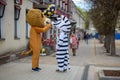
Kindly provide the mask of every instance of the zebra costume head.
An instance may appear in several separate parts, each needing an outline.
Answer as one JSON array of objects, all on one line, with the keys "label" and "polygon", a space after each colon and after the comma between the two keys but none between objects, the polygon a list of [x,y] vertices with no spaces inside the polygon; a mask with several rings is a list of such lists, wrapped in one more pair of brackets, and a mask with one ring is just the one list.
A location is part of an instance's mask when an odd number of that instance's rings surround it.
[{"label": "zebra costume head", "polygon": [[56,28],[57,28],[61,31],[68,33],[70,32],[71,28],[71,24],[68,18],[63,15],[59,16],[61,17],[58,17],[56,22],[55,23]]}]

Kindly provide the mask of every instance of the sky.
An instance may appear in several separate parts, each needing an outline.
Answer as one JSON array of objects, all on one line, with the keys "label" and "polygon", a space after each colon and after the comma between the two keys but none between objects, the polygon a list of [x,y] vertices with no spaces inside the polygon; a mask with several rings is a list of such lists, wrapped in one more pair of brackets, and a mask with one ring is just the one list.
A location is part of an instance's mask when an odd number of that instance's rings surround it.
[{"label": "sky", "polygon": [[82,9],[87,10],[89,10],[89,4],[86,3],[85,0],[73,0],[74,3]]}]

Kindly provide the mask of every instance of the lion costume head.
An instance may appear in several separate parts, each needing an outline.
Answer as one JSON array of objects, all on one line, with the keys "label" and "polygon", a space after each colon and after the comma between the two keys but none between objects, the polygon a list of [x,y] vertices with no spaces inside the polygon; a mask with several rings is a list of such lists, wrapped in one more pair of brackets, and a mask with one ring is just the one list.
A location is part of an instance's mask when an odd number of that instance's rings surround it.
[{"label": "lion costume head", "polygon": [[40,11],[42,10],[36,9],[30,9],[32,10],[28,11],[27,16],[27,21],[31,26],[35,26],[43,28],[46,24],[47,22],[50,23],[50,19],[46,18],[46,16],[44,16],[44,14]]}]

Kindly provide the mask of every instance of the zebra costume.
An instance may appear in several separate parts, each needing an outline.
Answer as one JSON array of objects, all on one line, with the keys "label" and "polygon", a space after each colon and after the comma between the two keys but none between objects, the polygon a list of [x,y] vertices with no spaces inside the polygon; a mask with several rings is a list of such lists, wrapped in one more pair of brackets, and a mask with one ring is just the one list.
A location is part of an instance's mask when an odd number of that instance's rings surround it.
[{"label": "zebra costume", "polygon": [[57,18],[57,20],[54,24],[60,31],[60,32],[57,43],[56,48],[57,52],[56,53],[56,57],[58,64],[58,70],[60,71],[64,71],[68,69],[69,69],[69,65],[68,67],[69,63],[69,51],[68,53],[69,46],[68,48],[69,44],[69,36],[68,36],[71,29],[71,24],[67,17],[66,17],[63,15],[62,14],[60,18]]}]

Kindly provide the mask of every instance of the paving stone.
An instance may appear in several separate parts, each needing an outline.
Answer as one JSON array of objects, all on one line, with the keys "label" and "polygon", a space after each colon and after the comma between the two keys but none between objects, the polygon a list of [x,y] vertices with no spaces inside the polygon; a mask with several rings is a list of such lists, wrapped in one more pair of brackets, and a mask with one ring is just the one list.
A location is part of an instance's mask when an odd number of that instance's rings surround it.
[{"label": "paving stone", "polygon": [[56,65],[52,65],[42,64],[41,65],[42,70],[39,72],[32,72],[30,66],[32,65],[29,63],[16,63],[12,62],[1,66],[0,69],[0,80],[74,80],[75,76],[76,76],[78,71],[81,71],[79,66],[71,66],[71,69],[69,71],[62,73],[57,72],[55,71],[57,67]]}]

